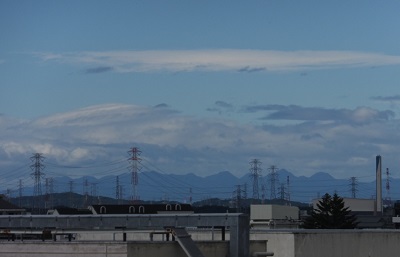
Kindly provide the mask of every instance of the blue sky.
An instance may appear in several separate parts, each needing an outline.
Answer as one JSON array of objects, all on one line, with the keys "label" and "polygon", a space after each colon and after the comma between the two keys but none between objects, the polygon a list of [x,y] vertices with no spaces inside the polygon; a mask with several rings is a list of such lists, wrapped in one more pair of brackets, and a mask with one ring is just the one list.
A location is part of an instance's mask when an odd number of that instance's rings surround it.
[{"label": "blue sky", "polygon": [[190,172],[203,176],[226,170],[238,176],[247,174],[251,158],[259,158],[263,163],[265,175],[270,164],[307,177],[321,170],[339,178],[373,176],[375,155],[382,154],[384,166],[392,169],[392,177],[399,177],[399,93],[400,63],[399,2],[353,1],[253,1],[248,2],[212,1],[13,1],[2,0],[0,5],[0,176],[28,162],[33,152],[43,153],[48,161],[62,165],[88,165],[126,158],[129,147],[137,146],[142,149],[142,157],[168,173],[184,174]]}]

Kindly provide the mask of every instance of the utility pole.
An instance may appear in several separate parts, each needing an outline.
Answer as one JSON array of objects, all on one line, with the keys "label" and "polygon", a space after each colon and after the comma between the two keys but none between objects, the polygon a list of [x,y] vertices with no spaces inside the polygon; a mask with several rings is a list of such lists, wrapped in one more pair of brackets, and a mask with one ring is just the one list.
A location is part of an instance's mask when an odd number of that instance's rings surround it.
[{"label": "utility pole", "polygon": [[281,200],[285,200],[285,193],[286,189],[285,187],[285,183],[281,183],[280,187],[279,188],[280,194],[280,198]]},{"label": "utility pole", "polygon": [[387,168],[386,171],[386,198],[387,204],[390,208],[392,205],[390,191],[390,177],[389,168]]},{"label": "utility pole", "polygon": [[264,204],[265,202],[266,190],[266,188],[263,182],[261,185],[262,199],[261,203]]},{"label": "utility pole", "polygon": [[89,193],[88,194],[89,183],[87,178],[85,178],[83,182],[83,193],[84,197],[83,202],[83,208],[87,208],[88,207],[88,203]]},{"label": "utility pole", "polygon": [[276,195],[276,182],[278,182],[278,178],[277,171],[278,168],[274,165],[273,165],[268,168],[269,172],[270,170],[268,177],[269,177],[270,191],[270,199],[272,200],[277,198]]},{"label": "utility pole", "polygon": [[40,153],[36,153],[30,158],[33,163],[30,167],[33,171],[34,172],[30,175],[34,178],[34,182],[33,201],[32,208],[33,212],[38,211],[36,212],[40,213],[40,208],[42,204],[42,195],[41,180],[44,176],[45,174],[41,171],[46,167],[43,163],[44,159],[43,155]]},{"label": "utility pole", "polygon": [[54,191],[53,178],[51,177],[45,179],[45,207],[49,209],[49,208],[53,208],[53,197]]},{"label": "utility pole", "polygon": [[288,205],[291,206],[291,201],[290,186],[290,178],[291,177],[287,176],[287,197]]},{"label": "utility pole", "polygon": [[74,204],[73,201],[73,185],[74,183],[71,179],[69,182],[69,207],[71,207],[72,208]]},{"label": "utility pole", "polygon": [[246,200],[247,200],[247,196],[248,198],[247,193],[247,183],[246,183],[244,184],[243,185],[243,199]]},{"label": "utility pole", "polygon": [[19,179],[19,183],[18,188],[19,196],[18,194],[19,198],[19,207],[22,207],[22,203],[23,189],[23,184],[22,179]]},{"label": "utility pole", "polygon": [[128,160],[130,161],[131,165],[131,173],[132,195],[131,200],[133,203],[137,202],[140,198],[138,194],[138,181],[139,183],[138,176],[138,172],[139,172],[141,168],[140,166],[141,158],[139,158],[141,152],[138,147],[133,147],[127,152],[130,154],[130,158]]},{"label": "utility pole", "polygon": [[233,193],[233,199],[234,197],[233,202],[235,203],[235,207],[238,213],[239,212],[240,212],[241,207],[242,203],[242,192],[241,185],[236,185],[235,188],[236,188]]},{"label": "utility pole", "polygon": [[120,202],[123,203],[124,197],[124,189],[123,185],[121,185],[119,186],[120,190],[119,188],[120,194]]},{"label": "utility pole", "polygon": [[94,204],[94,202],[97,197],[97,183],[92,182],[90,185],[91,187],[91,198],[90,196],[91,202],[90,200],[91,204]]},{"label": "utility pole", "polygon": [[7,199],[10,199],[12,196],[12,190],[9,188],[6,189],[6,194],[5,194]]},{"label": "utility pole", "polygon": [[262,162],[257,159],[253,159],[250,163],[251,166],[250,171],[250,176],[253,183],[253,194],[252,198],[255,200],[261,199],[259,197],[259,178],[261,174],[262,169],[260,167]]},{"label": "utility pole", "polygon": [[116,176],[116,192],[115,190],[116,195],[115,196],[118,204],[120,204],[121,196],[121,192],[119,180],[119,176]]}]

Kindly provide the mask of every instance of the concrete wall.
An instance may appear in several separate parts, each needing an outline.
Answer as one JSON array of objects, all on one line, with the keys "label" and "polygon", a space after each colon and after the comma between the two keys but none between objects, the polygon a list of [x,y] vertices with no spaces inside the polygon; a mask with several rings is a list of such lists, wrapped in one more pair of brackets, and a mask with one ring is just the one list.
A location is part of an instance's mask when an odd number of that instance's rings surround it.
[{"label": "concrete wall", "polygon": [[128,248],[126,243],[120,243],[112,242],[114,243],[100,242],[95,243],[81,242],[70,242],[66,243],[52,242],[40,242],[42,241],[34,242],[14,242],[0,242],[0,257],[51,257],[55,256],[60,257],[88,257],[86,256],[95,257],[127,257]]},{"label": "concrete wall", "polygon": [[253,231],[250,234],[250,240],[268,240],[268,251],[274,252],[275,256],[284,257],[390,257],[399,256],[400,250],[400,230],[302,230],[282,231],[266,230],[264,231]]},{"label": "concrete wall", "polygon": [[[262,240],[267,242],[267,252],[274,252],[275,256],[282,257],[295,257],[295,245],[294,234],[290,232],[281,232],[274,230],[264,231],[258,230],[253,230],[250,234],[250,241],[257,240]],[[325,256],[320,256],[323,257]]]},{"label": "concrete wall", "polygon": [[[51,257],[55,256],[60,257],[89,257],[143,257],[147,256],[178,257],[187,257],[185,253],[177,242],[124,242],[120,243],[114,242],[51,242],[43,242],[39,241],[35,242],[22,242],[18,241],[12,242],[0,242],[0,257]],[[229,241],[220,241],[204,242],[195,242],[205,257],[229,257]],[[266,244],[265,241],[255,241],[250,244],[250,257],[253,252],[260,252],[265,251]]]},{"label": "concrete wall", "polygon": [[262,220],[281,219],[285,219],[289,218],[294,219],[298,219],[299,217],[299,208],[294,206],[274,205],[267,205],[261,204],[263,205],[251,205],[250,208],[250,219],[253,220]]},{"label": "concrete wall", "polygon": [[390,257],[399,256],[400,250],[400,233],[397,231],[351,231],[347,232],[343,231],[331,231],[333,232],[295,233],[295,257],[348,257]]},{"label": "concrete wall", "polygon": [[[123,241],[123,233],[126,233],[126,241],[150,241],[150,232],[154,231],[165,232],[165,230],[149,230],[145,231],[135,230],[128,230],[124,231],[120,230],[108,230],[98,231],[92,230],[94,231],[70,231],[76,236],[76,240],[85,241]],[[201,241],[222,240],[222,235],[221,230],[217,229],[213,230],[209,229],[195,229],[193,230],[187,229],[187,231],[191,236],[194,241]],[[158,234],[153,234],[153,241],[166,241],[166,235]],[[225,233],[225,240],[230,241],[230,234],[228,229]],[[169,239],[170,241],[172,237],[170,235]]]},{"label": "concrete wall", "polygon": [[[399,256],[400,250],[400,230],[295,230],[280,231],[270,230],[250,230],[250,255],[256,251],[264,251],[273,252],[278,257],[390,257]],[[153,256],[172,257],[186,256],[177,242],[166,242],[132,241],[128,242],[114,241],[57,241],[18,241],[14,242],[3,240],[0,243],[0,256],[11,257],[43,257],[55,256],[60,257],[68,256],[121,257]],[[229,256],[229,241],[197,241],[196,244],[206,257],[222,257]]]},{"label": "concrete wall", "polygon": [[[128,245],[128,256],[132,257],[139,256],[151,256],[174,257],[188,257],[177,242],[165,242],[161,243],[151,242],[136,242]],[[205,257],[221,257],[228,256],[229,250],[229,243],[220,241],[221,242],[197,242],[196,244]]]}]

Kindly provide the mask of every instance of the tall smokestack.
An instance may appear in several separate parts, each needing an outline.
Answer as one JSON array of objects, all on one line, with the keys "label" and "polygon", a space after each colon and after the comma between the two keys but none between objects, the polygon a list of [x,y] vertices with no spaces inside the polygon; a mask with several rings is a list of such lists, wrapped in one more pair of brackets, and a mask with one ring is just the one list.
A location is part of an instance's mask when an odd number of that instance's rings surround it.
[{"label": "tall smokestack", "polygon": [[382,213],[382,159],[380,155],[379,155],[377,156],[376,157],[376,212],[378,213]]}]

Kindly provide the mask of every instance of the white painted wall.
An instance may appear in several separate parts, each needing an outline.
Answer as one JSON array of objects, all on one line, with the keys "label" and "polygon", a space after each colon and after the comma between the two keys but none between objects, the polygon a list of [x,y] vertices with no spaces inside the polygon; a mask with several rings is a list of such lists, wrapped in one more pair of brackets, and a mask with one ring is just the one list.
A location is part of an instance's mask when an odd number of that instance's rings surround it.
[{"label": "white painted wall", "polygon": [[299,218],[299,208],[294,206],[276,205],[272,205],[263,204],[259,205],[251,205],[250,208],[250,220],[261,220],[282,219],[288,219],[288,218],[296,220]]}]

